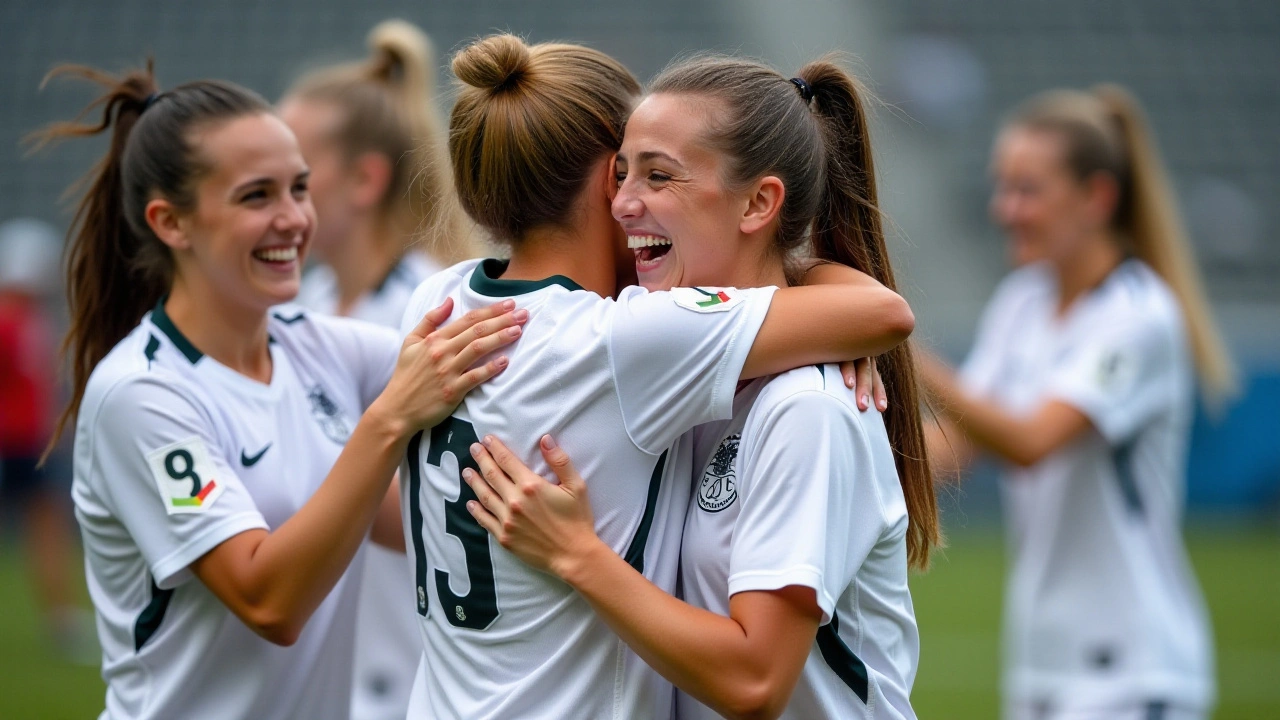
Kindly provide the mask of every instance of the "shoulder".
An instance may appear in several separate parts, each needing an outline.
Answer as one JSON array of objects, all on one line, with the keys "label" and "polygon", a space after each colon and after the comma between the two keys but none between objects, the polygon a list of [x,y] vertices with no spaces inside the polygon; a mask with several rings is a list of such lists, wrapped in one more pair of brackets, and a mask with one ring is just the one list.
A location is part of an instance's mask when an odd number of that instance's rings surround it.
[{"label": "shoulder", "polygon": [[268,331],[273,342],[278,342],[289,352],[313,353],[333,349],[350,347],[357,344],[397,340],[396,333],[389,328],[362,320],[309,311],[293,303],[273,307],[269,314]]},{"label": "shoulder", "polygon": [[192,382],[181,374],[163,366],[148,366],[145,360],[138,362],[127,355],[136,348],[118,346],[95,368],[87,382],[79,413],[80,418],[92,427],[100,422],[137,431],[132,425],[141,415],[158,413],[178,416],[200,411],[202,395]]},{"label": "shoulder", "polygon": [[470,259],[459,263],[429,275],[419,283],[410,296],[406,308],[406,319],[412,315],[419,317],[434,306],[448,296],[455,293],[466,284],[468,278],[481,261],[477,259]]},{"label": "shoulder", "polygon": [[772,377],[761,390],[752,406],[748,419],[748,424],[763,422],[770,418],[787,417],[801,424],[814,425],[818,417],[841,421],[857,422],[859,414],[853,392],[844,385],[837,365],[813,365],[791,370]]},{"label": "shoulder", "polygon": [[1007,274],[996,287],[987,305],[987,313],[996,312],[1007,313],[1015,311],[1029,301],[1050,295],[1055,292],[1056,282],[1052,271],[1045,262],[1034,262],[1016,269]]}]

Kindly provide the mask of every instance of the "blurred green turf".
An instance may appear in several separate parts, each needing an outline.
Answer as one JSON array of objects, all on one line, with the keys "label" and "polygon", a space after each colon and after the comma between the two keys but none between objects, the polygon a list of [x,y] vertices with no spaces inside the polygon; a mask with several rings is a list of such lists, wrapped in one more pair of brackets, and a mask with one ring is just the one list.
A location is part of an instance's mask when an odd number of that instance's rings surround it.
[{"label": "blurred green turf", "polygon": [[[1002,539],[994,532],[953,533],[949,548],[936,556],[930,573],[914,578],[913,593],[922,639],[922,658],[913,698],[920,718],[984,719],[997,717],[997,634],[1003,578]],[[1251,720],[1280,717],[1280,537],[1273,531],[1227,530],[1196,530],[1188,534],[1189,548],[1212,612],[1216,636],[1220,699],[1216,720]],[[73,667],[61,662],[47,646],[19,560],[12,545],[0,545],[0,720],[89,720],[96,717],[103,705],[103,687],[97,669]]]}]

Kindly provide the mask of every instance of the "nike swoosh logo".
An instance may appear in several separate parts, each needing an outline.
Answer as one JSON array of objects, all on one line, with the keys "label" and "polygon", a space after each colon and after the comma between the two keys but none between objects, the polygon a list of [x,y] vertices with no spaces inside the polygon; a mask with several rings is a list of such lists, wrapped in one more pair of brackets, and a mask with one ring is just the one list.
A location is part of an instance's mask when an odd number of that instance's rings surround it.
[{"label": "nike swoosh logo", "polygon": [[257,463],[262,458],[272,445],[272,443],[268,443],[263,449],[253,456],[247,456],[242,448],[242,450],[240,459],[243,466],[246,467],[251,467]]}]

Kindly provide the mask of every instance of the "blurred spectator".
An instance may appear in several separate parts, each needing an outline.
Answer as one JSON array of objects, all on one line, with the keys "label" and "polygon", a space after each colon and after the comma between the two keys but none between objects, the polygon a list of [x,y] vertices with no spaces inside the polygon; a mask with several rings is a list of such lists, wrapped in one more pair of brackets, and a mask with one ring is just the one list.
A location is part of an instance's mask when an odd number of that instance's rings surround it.
[{"label": "blurred spectator", "polygon": [[96,665],[98,659],[89,613],[75,604],[72,578],[73,554],[69,507],[65,491],[66,464],[62,454],[55,453],[48,464],[41,466],[40,459],[50,438],[58,402],[55,315],[52,309],[56,288],[60,238],[55,228],[35,219],[17,219],[0,224],[0,504],[21,522],[21,540],[33,589],[55,648],[68,660]]}]

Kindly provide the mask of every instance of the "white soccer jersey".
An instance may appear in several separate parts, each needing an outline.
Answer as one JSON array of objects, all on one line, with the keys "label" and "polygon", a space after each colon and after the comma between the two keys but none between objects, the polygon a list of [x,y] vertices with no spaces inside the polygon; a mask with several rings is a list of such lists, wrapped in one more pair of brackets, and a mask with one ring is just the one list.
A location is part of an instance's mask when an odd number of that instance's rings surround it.
[{"label": "white soccer jersey", "polygon": [[347,718],[349,707],[356,587],[349,577],[360,572],[359,556],[311,618],[294,646],[278,647],[256,635],[191,574],[188,565],[230,537],[254,528],[275,529],[295,513],[324,481],[360,415],[388,381],[400,347],[394,332],[357,322],[305,314],[296,305],[273,309],[268,325],[273,368],[270,384],[256,382],[203,355],[179,332],[159,305],[92,372],[77,420],[72,493],[84,543],[87,581],[97,614],[107,692],[103,717],[114,720]]},{"label": "white soccer jersey", "polygon": [[[801,368],[767,379],[757,379],[737,394],[732,418],[694,429],[695,499],[688,511],[682,548],[681,583],[686,602],[728,616],[730,596],[739,592],[777,590],[794,584],[815,589],[823,623],[782,718],[805,720],[861,718],[915,718],[909,699],[918,661],[919,640],[909,588],[906,548],[907,510],[882,416],[876,411],[860,412],[836,365]],[[719,715],[687,694],[677,692],[677,716],[682,720],[715,719]]]},{"label": "white soccer jersey", "polygon": [[999,287],[987,309],[961,378],[971,392],[989,397],[1015,413],[1030,413],[1047,401],[1064,401],[1089,416],[1093,429],[1032,467],[1007,470],[1004,484],[1012,562],[1006,597],[1004,645],[1004,688],[1007,701],[1031,703],[1058,711],[1138,706],[1151,701],[1192,708],[1209,708],[1214,696],[1210,633],[1201,597],[1182,544],[1180,530],[1184,490],[1184,467],[1192,409],[1192,368],[1179,305],[1166,284],[1144,263],[1129,259],[1059,318],[1057,282],[1050,268],[1040,263],[1015,271]]},{"label": "white soccer jersey", "polygon": [[[360,585],[356,630],[351,711],[351,720],[404,720],[416,666],[422,650],[416,615],[411,604],[404,601],[407,593],[412,594],[413,581],[405,555],[370,542],[366,544],[364,575]],[[421,253],[409,252],[396,264],[378,286],[357,301],[349,317],[397,329],[413,292],[421,282],[442,268]],[[338,294],[336,279],[332,270],[325,266],[316,266],[305,275],[298,302],[312,310],[332,315],[337,310]]]},{"label": "white soccer jersey", "polygon": [[429,718],[665,718],[671,713],[672,688],[630,651],[568,584],[529,567],[491,540],[464,507],[474,495],[460,477],[461,466],[476,467],[467,448],[488,433],[500,438],[534,471],[551,476],[537,446],[543,433],[551,433],[568,452],[583,475],[592,478],[591,496],[598,535],[656,584],[670,592],[675,587],[681,526],[688,500],[691,455],[676,438],[695,425],[729,415],[737,379],[770,303],[774,288],[746,290],[686,288],[656,293],[628,287],[614,302],[558,276],[535,282],[497,279],[505,263],[468,261],[435,275],[414,295],[401,330],[409,329],[448,296],[456,299],[455,315],[511,296],[532,314],[518,343],[504,350],[511,362],[503,373],[469,393],[455,415],[410,443],[402,487],[409,551],[415,563],[416,605],[425,639],[426,667],[410,703],[430,707]]}]

